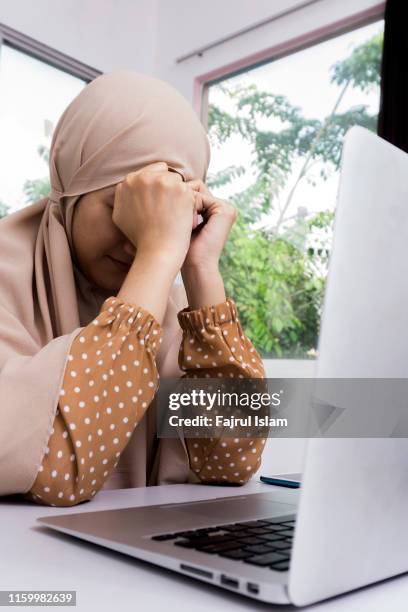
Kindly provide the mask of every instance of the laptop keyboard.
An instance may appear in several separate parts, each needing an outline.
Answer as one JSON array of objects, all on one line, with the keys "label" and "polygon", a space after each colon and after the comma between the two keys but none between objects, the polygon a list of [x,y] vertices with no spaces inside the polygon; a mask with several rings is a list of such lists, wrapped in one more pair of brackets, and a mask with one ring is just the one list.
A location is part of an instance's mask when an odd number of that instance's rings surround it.
[{"label": "laptop keyboard", "polygon": [[266,518],[259,520],[226,524],[193,530],[156,535],[150,539],[157,541],[171,541],[176,546],[193,549],[208,554],[215,554],[228,559],[240,561],[255,566],[272,569],[276,571],[288,571],[295,524],[295,515],[287,515],[283,517]]}]

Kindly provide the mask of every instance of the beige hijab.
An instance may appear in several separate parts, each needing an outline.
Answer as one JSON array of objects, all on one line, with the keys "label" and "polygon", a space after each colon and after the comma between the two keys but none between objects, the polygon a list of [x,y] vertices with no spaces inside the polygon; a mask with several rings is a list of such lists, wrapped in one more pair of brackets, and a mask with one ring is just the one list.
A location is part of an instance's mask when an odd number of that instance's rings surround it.
[{"label": "beige hijab", "polygon": [[[82,194],[120,182],[127,174],[155,161],[164,161],[187,180],[199,178],[205,180],[210,158],[210,146],[204,129],[188,101],[168,83],[141,73],[121,71],[100,76],[84,88],[63,113],[54,133],[50,154],[51,191],[49,197],[0,220],[0,495],[27,492],[31,487],[43,458],[55,415],[69,347],[80,328],[87,325],[97,314],[107,294],[92,286],[73,262],[71,229],[74,207]],[[190,478],[184,441],[178,440],[155,440],[154,406],[150,406],[143,420],[136,429],[114,473],[104,486],[111,488],[186,481]],[[160,376],[177,376],[181,374],[177,362],[181,334],[176,313],[187,305],[184,286],[174,284],[163,323],[163,341],[157,359]]]}]

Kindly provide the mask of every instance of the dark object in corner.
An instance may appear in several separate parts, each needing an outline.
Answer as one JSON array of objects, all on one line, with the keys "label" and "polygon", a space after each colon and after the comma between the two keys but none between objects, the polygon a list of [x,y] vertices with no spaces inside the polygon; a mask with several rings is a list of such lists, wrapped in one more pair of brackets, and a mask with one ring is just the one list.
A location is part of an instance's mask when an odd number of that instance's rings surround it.
[{"label": "dark object in corner", "polygon": [[386,0],[384,40],[381,70],[381,88],[380,109],[378,121],[378,135],[408,153],[408,38],[407,34],[408,12],[408,3],[400,0]]}]

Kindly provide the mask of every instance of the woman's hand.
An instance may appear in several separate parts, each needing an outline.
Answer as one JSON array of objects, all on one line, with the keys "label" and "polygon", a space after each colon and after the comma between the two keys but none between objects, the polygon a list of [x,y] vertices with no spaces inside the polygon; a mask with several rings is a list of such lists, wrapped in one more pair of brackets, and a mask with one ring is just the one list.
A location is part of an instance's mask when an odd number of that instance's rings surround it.
[{"label": "woman's hand", "polygon": [[157,162],[128,175],[116,188],[113,212],[113,221],[136,249],[136,256],[117,295],[126,302],[141,306],[147,310],[162,324],[168,303],[170,289],[187,253],[191,236],[195,199],[193,190],[187,186],[178,173],[169,172],[166,162]]},{"label": "woman's hand", "polygon": [[[201,180],[193,180],[186,183],[194,192],[196,200],[193,222],[193,230],[189,248],[181,270],[191,268],[214,269],[218,267],[219,259],[231,229],[237,218],[238,213],[234,206],[228,202],[214,197]],[[198,224],[198,213],[203,217],[203,222]]]},{"label": "woman's hand", "polygon": [[136,248],[136,257],[146,259],[161,259],[179,270],[189,248],[195,204],[195,198],[193,190],[185,184],[178,173],[168,171],[168,165],[164,162],[158,162],[147,166],[135,172],[128,174],[122,182],[118,184],[116,188],[112,220]]},{"label": "woman's hand", "polygon": [[[214,197],[200,179],[186,182],[188,186],[194,191],[196,199],[196,208],[194,212],[193,230],[189,249],[181,269],[182,276],[188,299],[189,307],[195,309],[205,306],[224,302],[226,298],[223,280],[218,268],[219,259],[229,234],[238,214],[235,208],[229,203]],[[203,222],[198,225],[198,213],[203,217]]]}]

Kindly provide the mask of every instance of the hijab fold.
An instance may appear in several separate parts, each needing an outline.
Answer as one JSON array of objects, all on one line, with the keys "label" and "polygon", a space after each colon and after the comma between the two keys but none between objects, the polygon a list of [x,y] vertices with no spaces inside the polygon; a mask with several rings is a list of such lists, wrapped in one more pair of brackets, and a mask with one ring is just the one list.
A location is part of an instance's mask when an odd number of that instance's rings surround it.
[{"label": "hijab fold", "polygon": [[[83,194],[119,183],[128,174],[156,161],[164,161],[187,180],[200,178],[205,181],[210,159],[210,146],[205,130],[188,101],[168,83],[142,73],[122,71],[100,76],[85,87],[66,109],[55,128],[50,151],[50,193],[48,197],[8,216],[0,222],[0,495],[26,492],[31,488],[44,455],[53,424],[70,346],[79,331],[96,317],[107,294],[90,282],[75,263],[71,228],[76,203]],[[184,440],[179,439],[163,439],[155,442],[155,416],[152,404],[135,431],[105,487],[112,488],[187,481],[190,477]],[[188,305],[184,285],[175,283],[171,290],[163,323],[163,341],[156,358],[160,377],[181,376],[177,360],[182,334],[177,318],[177,312]]]}]

